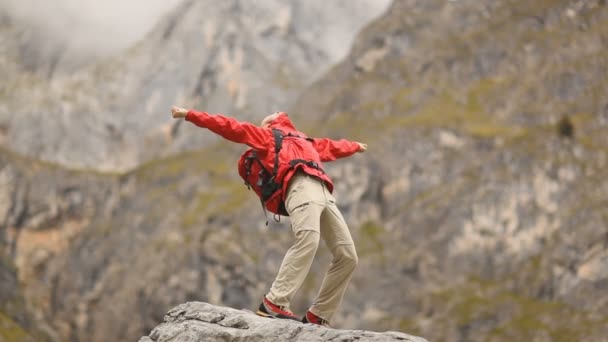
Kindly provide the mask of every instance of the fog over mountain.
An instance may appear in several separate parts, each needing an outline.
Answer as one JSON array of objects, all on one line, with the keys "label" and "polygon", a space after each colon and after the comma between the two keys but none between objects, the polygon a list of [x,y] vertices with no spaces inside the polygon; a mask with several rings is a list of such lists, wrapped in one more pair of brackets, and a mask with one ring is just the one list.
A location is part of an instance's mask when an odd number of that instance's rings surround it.
[{"label": "fog over mountain", "polygon": [[35,69],[45,64],[44,59],[62,58],[62,72],[71,71],[98,59],[113,55],[129,47],[139,40],[157,24],[158,20],[183,0],[106,0],[102,1],[90,0],[56,0],[52,1],[38,0],[0,0],[0,11],[23,27],[23,35],[38,42],[35,46],[25,44],[21,45],[27,57],[25,63],[28,68]]}]

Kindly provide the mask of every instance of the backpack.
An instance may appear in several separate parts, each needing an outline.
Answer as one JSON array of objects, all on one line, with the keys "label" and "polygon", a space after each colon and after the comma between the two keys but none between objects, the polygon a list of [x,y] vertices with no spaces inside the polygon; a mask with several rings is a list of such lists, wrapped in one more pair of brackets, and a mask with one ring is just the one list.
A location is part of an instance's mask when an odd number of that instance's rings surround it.
[{"label": "backpack", "polygon": [[[248,188],[253,190],[260,199],[264,213],[267,209],[276,215],[289,216],[284,204],[282,189],[283,187],[282,180],[277,180],[277,176],[279,167],[279,157],[284,136],[298,137],[312,142],[312,138],[306,138],[290,133],[286,135],[279,129],[273,128],[274,144],[275,155],[274,164],[271,171],[267,169],[257,155],[256,151],[252,149],[247,150],[240,158],[238,167],[239,173]],[[294,168],[299,164],[304,164],[317,169],[323,172],[322,168],[314,161],[308,161],[301,159],[294,159],[289,162],[290,169]]]}]

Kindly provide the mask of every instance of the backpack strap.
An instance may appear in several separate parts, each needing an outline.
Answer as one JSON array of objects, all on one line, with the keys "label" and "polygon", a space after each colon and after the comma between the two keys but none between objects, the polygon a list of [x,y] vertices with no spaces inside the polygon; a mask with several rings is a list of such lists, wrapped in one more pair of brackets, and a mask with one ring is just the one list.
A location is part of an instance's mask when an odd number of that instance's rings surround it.
[{"label": "backpack strap", "polygon": [[275,160],[273,168],[272,177],[272,179],[276,178],[277,174],[278,174],[279,160],[279,154],[282,147],[283,136],[283,132],[275,128],[272,129],[274,138],[275,146]]},{"label": "backpack strap", "polygon": [[251,188],[251,184],[250,184],[248,179],[251,174],[251,166],[254,160],[258,158],[255,151],[252,151],[251,155],[246,157],[244,163],[245,171],[246,175],[244,181],[245,185],[250,189]]},{"label": "backpack strap", "polygon": [[[280,129],[272,128],[274,140],[274,147],[275,155],[273,169],[268,180],[264,181],[263,173],[269,173],[254,151],[246,161],[246,174],[248,178],[251,173],[251,163],[256,162],[261,166],[260,173],[257,186],[261,188],[260,202],[266,219],[266,226],[268,226],[268,220],[267,211],[264,202],[276,191],[281,188],[281,185],[275,181],[278,175],[279,163],[279,155],[282,147],[282,143],[285,136],[304,139],[312,143],[315,139],[311,138],[305,137],[289,132],[285,135]],[[305,164],[318,170],[325,173],[317,162],[300,159],[294,159],[289,162],[290,169],[292,169],[299,164]],[[274,217],[275,221],[280,222],[280,215],[275,214]],[[245,183],[249,188],[249,183]]]},{"label": "backpack strap", "polygon": [[309,137],[303,137],[299,135],[291,133],[292,132],[288,132],[287,136],[292,137],[296,137],[302,139],[304,139],[312,143],[313,141],[314,143],[314,139]]},{"label": "backpack strap", "polygon": [[299,164],[304,164],[310,167],[318,170],[322,172],[322,173],[326,173],[325,172],[317,162],[301,159],[294,159],[289,162],[290,168],[294,168]]},{"label": "backpack strap", "polygon": [[249,190],[251,188],[251,184],[249,182],[249,177],[251,174],[251,168],[253,163],[256,162],[260,166],[261,170],[265,170],[264,166],[260,160],[257,155],[257,151],[253,150],[250,155],[245,158],[244,166],[246,175],[244,184],[248,187]]}]

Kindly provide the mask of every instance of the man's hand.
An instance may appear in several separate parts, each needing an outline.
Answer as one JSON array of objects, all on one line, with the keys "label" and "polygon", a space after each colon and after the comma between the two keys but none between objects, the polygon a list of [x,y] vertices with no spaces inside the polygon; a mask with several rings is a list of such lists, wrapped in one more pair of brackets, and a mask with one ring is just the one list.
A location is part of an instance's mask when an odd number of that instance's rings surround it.
[{"label": "man's hand", "polygon": [[358,142],[359,146],[359,151],[357,152],[363,153],[361,152],[365,152],[367,148],[367,144],[361,143]]},{"label": "man's hand", "polygon": [[171,110],[171,111],[173,118],[177,119],[186,117],[188,110],[186,109],[175,106],[173,106]]}]

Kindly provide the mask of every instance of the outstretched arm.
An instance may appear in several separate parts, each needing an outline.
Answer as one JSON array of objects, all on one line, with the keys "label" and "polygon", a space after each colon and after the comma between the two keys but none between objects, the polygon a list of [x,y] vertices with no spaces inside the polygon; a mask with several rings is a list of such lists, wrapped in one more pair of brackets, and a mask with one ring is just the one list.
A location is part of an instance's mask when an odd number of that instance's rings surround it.
[{"label": "outstretched arm", "polygon": [[344,139],[338,140],[334,140],[327,138],[315,138],[312,142],[320,157],[322,162],[333,161],[340,158],[348,157],[357,152],[363,152],[367,149],[367,145],[362,143],[351,141]]},{"label": "outstretched arm", "polygon": [[183,108],[172,107],[172,116],[175,118],[183,118],[200,127],[206,128],[228,140],[238,143],[246,144],[255,149],[262,150],[267,148],[264,143],[272,136],[271,130],[266,128],[262,128],[247,122],[241,122],[233,118],[221,115],[211,115],[205,112],[199,112],[192,110],[187,110]]}]

